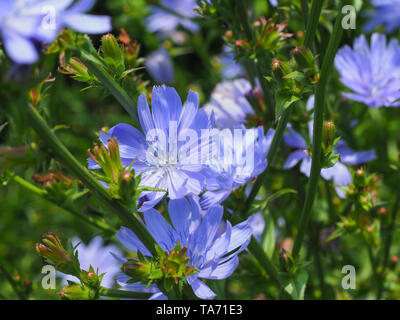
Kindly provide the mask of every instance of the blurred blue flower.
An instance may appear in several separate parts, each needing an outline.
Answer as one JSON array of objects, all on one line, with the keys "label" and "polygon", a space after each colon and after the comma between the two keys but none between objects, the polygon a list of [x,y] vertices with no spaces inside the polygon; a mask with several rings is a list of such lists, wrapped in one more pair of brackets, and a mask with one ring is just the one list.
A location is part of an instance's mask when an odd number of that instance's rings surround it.
[{"label": "blurred blue flower", "polygon": [[[321,169],[321,174],[322,178],[328,181],[332,179],[335,185],[338,186],[348,186],[352,181],[352,177],[349,169],[344,164],[357,165],[371,161],[376,158],[375,150],[361,151],[353,151],[344,140],[339,140],[335,146],[337,148],[333,151],[340,156],[340,160],[333,166],[329,168],[325,168]],[[284,140],[287,145],[298,150],[291,153],[284,164],[284,169],[290,169],[297,165],[301,160],[300,171],[308,177],[310,176],[311,166],[311,161],[312,159],[307,151],[310,149],[304,138],[297,132],[289,124],[287,128],[287,133],[284,134]],[[309,121],[308,126],[310,141],[312,141],[313,127],[313,121]],[[314,96],[312,96],[307,103],[307,109],[309,110],[313,108],[314,104]],[[342,199],[346,196],[340,187],[336,187],[335,189],[337,193]]]},{"label": "blurred blue flower", "polygon": [[151,15],[146,18],[146,22],[149,30],[152,32],[160,32],[166,35],[170,34],[178,28],[178,26],[182,26],[187,29],[194,33],[198,31],[200,26],[191,20],[199,15],[194,11],[198,7],[195,0],[161,0],[161,5],[167,9],[171,10],[176,12],[177,14],[172,13],[165,10],[159,7],[151,6]]},{"label": "blurred blue flower", "polygon": [[[89,271],[90,266],[93,266],[94,270],[98,270],[99,275],[105,272],[101,285],[106,288],[110,288],[115,284],[114,278],[120,271],[119,263],[113,257],[113,255],[121,255],[122,251],[117,246],[112,244],[103,246],[103,239],[99,236],[95,236],[88,245],[83,244],[80,239],[76,237],[71,240],[74,247],[79,243],[80,243],[76,250],[78,251],[78,257],[80,264],[82,270]],[[62,285],[68,285],[67,280],[79,283],[79,278],[59,272],[58,274],[62,277]]]},{"label": "blurred blue flower", "polygon": [[247,116],[254,114],[254,111],[246,96],[252,89],[250,82],[244,79],[238,79],[231,81],[225,81],[217,85],[212,93],[210,102],[204,106],[204,110],[209,114],[214,113],[216,125],[221,128],[231,128],[246,123]]},{"label": "blurred blue flower", "polygon": [[364,35],[356,39],[352,50],[348,45],[339,50],[335,59],[335,64],[336,68],[340,74],[342,83],[354,92],[348,93],[344,93],[344,96],[353,100],[361,102],[370,107],[377,107],[386,106],[391,107],[400,105],[400,102],[395,102],[400,96],[400,48],[397,40],[393,39],[387,44],[385,35],[374,33],[371,38],[371,44],[370,48]]},{"label": "blurred blue flower", "polygon": [[[137,175],[141,175],[141,185],[166,190],[171,199],[179,199],[191,193],[200,194],[204,187],[204,178],[202,159],[208,159],[202,153],[211,149],[202,147],[202,130],[213,128],[212,116],[210,119],[204,110],[198,108],[199,102],[197,93],[190,91],[186,102],[183,107],[179,96],[175,89],[164,86],[154,86],[152,93],[152,113],[150,109],[145,94],[140,95],[138,102],[138,115],[144,134],[132,126],[125,124],[119,124],[110,129],[107,134],[100,132],[100,138],[103,144],[107,145],[107,140],[114,137],[118,140],[122,164],[127,167],[135,160],[132,167]],[[144,211],[154,206],[163,198],[166,192],[142,192],[143,205],[139,210]],[[96,164],[89,160],[89,169],[97,168]]]},{"label": "blurred blue flower", "polygon": [[273,6],[277,6],[278,5],[278,1],[276,0],[269,0],[270,4]]},{"label": "blurred blue flower", "polygon": [[219,60],[222,66],[221,76],[224,78],[230,79],[245,75],[244,74],[244,71],[241,65],[235,61],[234,56],[234,54],[228,46],[224,46],[223,50],[223,54],[219,57]]},{"label": "blurred blue flower", "polygon": [[111,19],[107,16],[95,16],[83,14],[93,6],[95,0],[81,0],[74,4],[72,0],[2,0],[0,3],[0,30],[6,52],[13,61],[19,64],[33,64],[38,58],[38,50],[36,44],[41,43],[48,43],[54,40],[61,28],[66,26],[80,32],[95,33],[104,33],[111,30]]},{"label": "blurred blue flower", "polygon": [[[206,187],[207,191],[201,196],[200,202],[202,209],[207,209],[216,204],[219,204],[229,196],[231,192],[245,184],[256,176],[262,173],[266,168],[268,163],[266,157],[274,134],[274,130],[270,129],[265,136],[263,127],[248,129],[243,128],[235,128],[241,131],[243,137],[247,134],[250,135],[248,139],[243,138],[243,142],[229,138],[220,142],[220,153],[216,159],[208,166],[209,170],[205,171],[207,176],[206,183]],[[232,130],[232,137],[234,135]]]},{"label": "blurred blue flower", "polygon": [[[186,255],[189,259],[188,265],[195,267],[199,272],[185,278],[198,298],[205,299],[213,299],[215,294],[201,279],[224,279],[230,276],[239,264],[238,254],[246,248],[250,240],[253,231],[249,224],[249,219],[233,227],[229,221],[223,223],[223,208],[216,205],[203,214],[195,197],[169,201],[169,215],[173,226],[169,225],[159,212],[153,209],[144,212],[144,224],[163,250],[170,252],[179,241],[182,247],[187,247]],[[139,250],[145,255],[151,256],[150,253],[130,229],[122,227],[117,235],[118,240],[129,250],[135,252]],[[147,290],[142,283],[125,283],[130,279],[125,275],[118,275],[117,280],[124,289],[137,291],[155,293],[150,299],[167,299],[153,283]],[[125,258],[119,258],[120,262],[125,262]]]},{"label": "blurred blue flower", "polygon": [[148,71],[152,77],[157,83],[162,84],[170,84],[175,81],[175,77],[174,73],[172,60],[166,49],[162,48],[152,53],[146,58],[145,65]]},{"label": "blurred blue flower", "polygon": [[374,28],[379,25],[385,25],[388,32],[392,32],[392,31],[400,26],[400,0],[371,0],[372,3],[376,9],[370,21],[365,25],[364,29],[369,32]]}]

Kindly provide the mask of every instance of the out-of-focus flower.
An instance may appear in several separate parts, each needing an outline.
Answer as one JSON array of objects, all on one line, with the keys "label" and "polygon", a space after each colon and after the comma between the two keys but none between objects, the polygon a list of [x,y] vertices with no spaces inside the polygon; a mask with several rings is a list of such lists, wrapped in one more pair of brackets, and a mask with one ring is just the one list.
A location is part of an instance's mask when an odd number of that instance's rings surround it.
[{"label": "out-of-focus flower", "polygon": [[251,85],[246,79],[237,79],[232,81],[225,81],[217,85],[212,94],[210,102],[204,106],[204,110],[209,114],[214,113],[216,125],[221,128],[231,128],[246,123],[246,119],[248,115],[253,115],[254,111],[246,96],[252,89]]},{"label": "out-of-focus flower", "polygon": [[354,92],[344,94],[344,96],[353,100],[361,102],[370,107],[379,107],[383,106],[392,107],[400,106],[400,102],[395,101],[400,98],[400,48],[397,40],[393,39],[387,44],[385,35],[374,33],[371,38],[371,44],[369,47],[364,34],[356,39],[352,49],[347,45],[339,50],[335,59],[335,64],[336,68],[340,74],[342,83]]},{"label": "out-of-focus flower", "polygon": [[231,79],[236,77],[243,76],[244,72],[242,66],[234,60],[234,53],[230,52],[230,48],[228,46],[224,46],[223,50],[223,54],[219,57],[219,60],[222,66],[221,74],[223,78]]},{"label": "out-of-focus flower", "polygon": [[269,0],[270,4],[273,6],[277,6],[278,5],[278,1],[276,0]]},{"label": "out-of-focus flower", "polygon": [[[187,199],[171,200],[169,204],[169,214],[173,227],[167,223],[160,213],[152,208],[144,213],[145,225],[167,256],[171,254],[178,243],[183,249],[179,254],[179,258],[184,260],[188,268],[190,267],[197,272],[190,271],[191,275],[174,279],[178,281],[184,278],[189,284],[198,298],[205,299],[213,299],[215,294],[201,279],[224,279],[230,276],[239,264],[238,254],[246,248],[248,244],[253,231],[247,220],[233,227],[229,222],[222,222],[223,210],[221,206],[212,207],[202,215],[196,198],[190,197]],[[127,249],[136,252],[140,252],[149,258],[153,257],[132,231],[123,226],[116,236]],[[150,298],[155,299],[165,298],[153,283],[147,290],[143,283],[125,283],[130,278],[123,274],[117,277],[124,289],[156,293]],[[172,270],[165,265],[160,275],[160,279],[176,275],[171,274]],[[120,258],[121,261],[128,262],[126,259]]]},{"label": "out-of-focus flower", "polygon": [[2,0],[0,3],[0,29],[6,52],[13,61],[19,64],[33,64],[38,58],[37,43],[50,43],[55,39],[59,31],[66,26],[80,32],[93,33],[104,33],[111,30],[111,19],[107,16],[98,16],[88,15],[83,13],[91,9],[96,0],[81,0],[75,3],[73,0]]},{"label": "out-of-focus flower", "polygon": [[[101,283],[103,287],[111,288],[114,284],[114,278],[120,271],[119,263],[115,260],[111,254],[117,255],[121,255],[122,251],[117,246],[112,244],[104,246],[102,238],[99,236],[93,238],[87,246],[78,238],[73,238],[72,243],[74,247],[80,243],[76,250],[78,251],[78,257],[81,269],[87,271],[89,271],[91,265],[95,271],[96,270],[99,275],[105,273]],[[63,285],[67,285],[67,280],[79,283],[79,279],[71,275],[64,274],[60,272],[59,275],[62,277]]]},{"label": "out-of-focus flower", "polygon": [[[328,181],[332,179],[336,186],[348,186],[353,180],[349,169],[344,164],[357,165],[371,161],[376,158],[375,150],[361,151],[353,151],[344,140],[339,140],[335,146],[334,154],[340,154],[340,160],[335,163],[332,167],[321,169],[321,176]],[[283,168],[288,169],[293,168],[301,160],[300,171],[308,177],[310,176],[312,158],[309,154],[309,148],[305,139],[288,124],[287,133],[284,134],[284,140],[287,145],[298,150],[291,153],[285,163]],[[312,141],[313,125],[313,120],[308,123],[308,126],[310,141]],[[314,96],[312,96],[307,103],[307,109],[309,110],[314,107]],[[336,187],[336,192],[340,197],[344,198],[345,196],[344,192],[338,187]]]},{"label": "out-of-focus flower", "polygon": [[166,49],[162,48],[152,53],[146,58],[145,65],[148,71],[152,77],[157,83],[162,84],[170,84],[175,81],[175,77],[174,73],[172,60]]},{"label": "out-of-focus flower", "polygon": [[392,32],[392,31],[400,26],[400,0],[372,0],[372,3],[376,9],[373,16],[369,22],[365,25],[364,29],[367,31],[371,31],[375,27],[379,25],[385,25],[388,32]]},{"label": "out-of-focus flower", "polygon": [[[194,11],[198,7],[195,0],[161,0],[161,4],[165,9],[159,7],[151,6],[151,15],[145,19],[149,30],[152,32],[160,32],[164,34],[169,35],[179,27],[177,26],[182,26],[192,32],[197,32],[199,28],[198,24],[197,24],[191,20],[199,15]],[[176,14],[172,13],[176,11]]]},{"label": "out-of-focus flower", "polygon": [[[241,131],[242,139],[237,139],[232,129],[232,138],[222,140],[220,135],[220,155],[213,161],[209,164],[209,170],[204,171],[207,173],[206,186],[207,191],[201,197],[200,202],[202,209],[207,209],[216,204],[220,203],[228,197],[232,191],[242,186],[255,177],[263,172],[267,166],[266,156],[273,138],[274,130],[270,129],[266,136],[262,127],[249,129],[241,128],[234,129]],[[228,129],[221,131],[226,133]]]},{"label": "out-of-focus flower", "polygon": [[[131,164],[137,175],[141,175],[141,185],[166,190],[171,199],[179,199],[191,193],[200,194],[204,187],[204,180],[202,159],[206,159],[207,155],[202,155],[202,151],[207,152],[209,148],[202,148],[202,130],[213,128],[213,121],[209,118],[204,110],[198,108],[199,103],[198,96],[195,92],[190,91],[186,102],[183,107],[181,100],[175,89],[164,86],[154,86],[152,94],[152,113],[150,109],[144,93],[140,96],[138,102],[138,111],[140,123],[144,133],[127,124],[119,124],[109,130],[107,134],[100,132],[100,138],[104,143],[109,139],[115,137],[118,141],[122,164]],[[158,203],[164,196],[165,192],[148,191],[142,193],[143,206],[139,210],[144,211]]]}]

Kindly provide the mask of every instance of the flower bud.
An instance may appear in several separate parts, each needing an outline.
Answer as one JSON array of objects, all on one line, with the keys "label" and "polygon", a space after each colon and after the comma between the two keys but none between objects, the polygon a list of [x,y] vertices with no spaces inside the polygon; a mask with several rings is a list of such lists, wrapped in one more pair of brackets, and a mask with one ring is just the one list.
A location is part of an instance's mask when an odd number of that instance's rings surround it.
[{"label": "flower bud", "polygon": [[118,62],[122,60],[122,54],[121,49],[116,38],[111,34],[107,34],[103,36],[101,40],[102,44],[102,51],[104,55],[105,58],[110,58]]},{"label": "flower bud", "polygon": [[72,261],[68,253],[63,247],[59,239],[55,234],[50,232],[50,233],[44,236],[42,240],[43,244],[36,243],[36,249],[37,253],[48,261],[52,263],[57,267],[61,267],[63,265],[67,265],[73,262]]},{"label": "flower bud", "polygon": [[335,130],[336,130],[334,123],[331,121],[325,121],[323,127],[323,143],[326,148],[327,148],[332,145],[335,139],[335,134],[336,134]]},{"label": "flower bud", "polygon": [[95,299],[96,297],[96,293],[86,286],[85,286],[78,284],[77,285],[73,285],[64,287],[59,293],[60,294],[62,298],[64,298],[72,300],[86,300]]}]

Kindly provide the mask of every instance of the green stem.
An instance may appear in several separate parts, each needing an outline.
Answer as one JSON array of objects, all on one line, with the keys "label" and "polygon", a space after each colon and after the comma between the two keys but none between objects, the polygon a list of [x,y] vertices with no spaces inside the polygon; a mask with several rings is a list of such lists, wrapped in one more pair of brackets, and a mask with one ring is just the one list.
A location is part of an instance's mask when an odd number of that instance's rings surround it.
[{"label": "green stem", "polygon": [[19,290],[16,283],[11,275],[3,264],[1,260],[0,261],[0,272],[3,273],[3,274],[8,281],[12,287],[15,293],[16,293],[20,300],[26,300],[27,298],[24,293]]},{"label": "green stem", "polygon": [[[308,22],[309,11],[308,0],[301,0],[301,4],[303,15],[304,25],[307,26]],[[317,0],[317,2],[322,2],[322,0]]]},{"label": "green stem", "polygon": [[299,229],[295,239],[293,250],[293,256],[296,257],[298,256],[311,215],[312,211],[312,207],[316,193],[321,169],[321,153],[322,133],[324,114],[327,83],[332,71],[334,59],[336,52],[343,34],[343,30],[341,26],[341,21],[342,15],[339,13],[336,20],[333,32],[329,41],[327,52],[322,65],[320,80],[317,85],[315,97],[314,119],[312,153],[312,161],[310,177],[306,197],[301,215]]},{"label": "green stem", "polygon": [[399,193],[396,198],[394,205],[391,212],[391,219],[389,229],[389,233],[386,239],[384,244],[383,267],[382,272],[382,276],[378,285],[378,289],[377,300],[381,299],[383,292],[385,277],[385,273],[389,263],[390,250],[392,243],[393,239],[393,235],[395,228],[396,224],[396,220],[398,213],[400,205],[400,193]]},{"label": "green stem", "polygon": [[153,293],[138,292],[126,291],[115,289],[110,289],[102,287],[101,286],[99,293],[100,296],[103,296],[115,298],[138,299],[147,299],[153,295]]},{"label": "green stem", "polygon": [[135,123],[135,127],[139,127],[139,122],[137,114],[137,107],[135,103],[125,90],[121,87],[103,67],[101,67],[101,61],[97,58],[88,52],[81,50],[81,58],[87,67],[97,78],[104,86],[115,98],[124,108],[132,118]]},{"label": "green stem", "polygon": [[90,173],[86,168],[84,168],[68,150],[57,137],[54,132],[50,129],[34,107],[30,105],[26,109],[29,120],[32,126],[35,130],[40,138],[52,149],[55,154],[69,169],[72,172],[78,177],[87,188],[93,191],[100,201],[119,217],[123,223],[132,230],[150,252],[155,256],[157,256],[155,248],[155,241],[149,232],[136,216],[135,216],[124,206],[115,199],[110,196],[108,192]]},{"label": "green stem", "polygon": [[254,184],[248,197],[246,201],[244,209],[243,215],[245,218],[250,207],[257,195],[261,187],[262,183],[264,179],[267,175],[270,167],[275,156],[277,150],[280,144],[290,116],[291,107],[287,108],[282,114],[277,127],[267,155],[268,166],[264,172],[259,176]]},{"label": "green stem", "polygon": [[12,180],[18,184],[26,189],[48,201],[49,201],[63,210],[75,216],[89,224],[104,231],[105,232],[110,235],[115,235],[118,231],[107,224],[95,218],[85,215],[78,211],[70,204],[66,203],[62,205],[52,200],[47,197],[47,193],[45,190],[41,189],[30,183],[21,177],[17,176],[12,176]]},{"label": "green stem", "polygon": [[322,8],[323,2],[323,0],[315,0],[317,1],[313,1],[311,11],[311,17],[306,24],[307,24],[305,38],[304,43],[304,47],[311,49],[312,49],[312,47],[320,16]]},{"label": "green stem", "polygon": [[266,255],[263,249],[260,245],[258,241],[253,237],[252,237],[247,249],[249,250],[249,251],[256,259],[265,270],[275,284],[279,287],[280,287],[280,283],[278,275],[278,272],[275,266],[269,259]]}]

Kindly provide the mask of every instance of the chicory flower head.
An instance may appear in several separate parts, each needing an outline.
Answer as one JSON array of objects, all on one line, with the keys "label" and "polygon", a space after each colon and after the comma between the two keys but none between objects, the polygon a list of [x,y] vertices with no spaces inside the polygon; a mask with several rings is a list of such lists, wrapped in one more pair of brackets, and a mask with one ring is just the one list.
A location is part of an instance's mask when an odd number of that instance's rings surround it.
[{"label": "chicory flower head", "polygon": [[[353,180],[349,169],[344,164],[357,165],[371,161],[376,158],[375,150],[361,151],[353,151],[344,140],[339,140],[335,146],[334,153],[339,154],[340,158],[333,167],[320,169],[322,178],[328,181],[333,179],[334,184],[339,187],[335,187],[337,193],[342,199],[346,196],[339,186],[348,186]],[[283,168],[288,169],[295,167],[301,160],[300,171],[308,177],[310,176],[312,157],[308,154],[309,147],[305,139],[288,124],[287,133],[284,134],[284,140],[287,145],[297,150],[293,151],[289,156],[286,161]],[[308,123],[309,137],[312,142],[313,124],[313,120]],[[307,103],[307,109],[309,110],[314,107],[314,96],[312,96]]]},{"label": "chicory flower head", "polygon": [[[144,212],[144,221],[145,225],[160,247],[168,254],[175,248],[178,243],[184,248],[187,264],[195,273],[185,277],[197,297],[204,299],[213,299],[215,294],[201,279],[225,279],[233,273],[239,262],[238,254],[246,248],[250,240],[253,231],[249,223],[249,219],[232,227],[229,221],[223,223],[223,207],[215,206],[202,213],[197,199],[192,197],[169,201],[169,215],[173,226],[168,224],[159,212],[153,209]],[[134,252],[140,252],[151,259],[151,254],[130,229],[122,227],[117,235],[118,240],[128,249]],[[147,290],[143,283],[126,283],[130,278],[123,274],[117,276],[118,283],[128,290],[155,293],[150,299],[166,299],[166,296],[162,294],[155,284],[151,284]],[[125,258],[117,258],[122,262],[127,262]]]},{"label": "chicory flower head", "polygon": [[[178,28],[179,25],[193,32],[197,32],[199,28],[198,24],[197,24],[191,20],[199,15],[194,11],[198,7],[195,0],[161,0],[161,5],[168,10],[159,7],[151,6],[151,14],[146,20],[147,25],[148,29],[152,32],[160,32],[166,35],[170,34]],[[177,12],[177,14],[167,11],[169,10]]]},{"label": "chicory flower head", "polygon": [[146,58],[145,65],[148,71],[152,77],[157,83],[162,84],[170,84],[175,81],[175,77],[174,73],[172,60],[166,49],[162,48],[152,53]]},{"label": "chicory flower head", "polygon": [[[201,196],[200,202],[202,209],[206,209],[225,200],[234,190],[242,186],[265,170],[268,163],[266,157],[274,134],[274,130],[270,129],[265,136],[263,127],[247,129],[241,127],[233,130],[225,129],[221,132],[229,133],[229,139],[222,139],[222,133],[220,137],[220,153],[216,160],[212,161],[205,172],[207,173],[206,186],[207,191]],[[243,138],[235,138],[234,131],[238,131]],[[235,139],[230,139],[231,135]]]},{"label": "chicory flower head", "polygon": [[[72,239],[72,244],[74,247],[79,244],[76,250],[78,251],[78,257],[82,271],[83,270],[89,271],[90,266],[97,270],[99,275],[105,273],[101,284],[103,287],[110,288],[115,284],[114,279],[120,270],[119,262],[115,260],[111,254],[116,255],[121,255],[122,251],[117,246],[112,244],[104,246],[103,243],[103,239],[99,236],[95,236],[88,245],[83,244],[80,239],[76,237]],[[59,272],[59,274],[63,280],[63,284],[67,286],[67,280],[79,283],[79,279],[71,275],[69,275]]]},{"label": "chicory flower head", "polygon": [[80,32],[93,33],[104,33],[111,30],[111,19],[107,16],[94,16],[83,13],[90,10],[96,0],[81,0],[75,3],[74,0],[2,0],[0,3],[0,30],[4,45],[7,53],[13,61],[19,64],[33,64],[38,58],[37,44],[42,43],[49,43],[54,40],[61,28],[66,26]]},{"label": "chicory flower head", "polygon": [[[141,185],[166,190],[171,199],[179,199],[191,193],[198,195],[203,191],[205,178],[202,172],[204,168],[203,161],[209,155],[202,155],[210,151],[209,141],[202,138],[202,131],[213,127],[213,120],[207,116],[206,112],[199,108],[199,102],[197,93],[190,91],[186,102],[183,106],[180,97],[174,88],[163,86],[154,86],[152,93],[152,109],[151,112],[145,94],[140,95],[138,102],[138,114],[143,133],[129,124],[119,124],[110,129],[107,134],[100,132],[100,140],[106,145],[108,139],[115,137],[118,142],[122,165],[128,167],[133,163],[132,167],[137,175],[141,175]],[[142,192],[143,205],[139,210],[144,211],[156,205],[164,196],[165,192]],[[89,168],[95,168],[95,163],[89,163]],[[208,144],[207,148],[202,146]]]},{"label": "chicory flower head", "polygon": [[212,94],[210,102],[204,106],[204,110],[206,110],[208,114],[214,113],[215,117],[216,125],[221,128],[232,128],[247,122],[246,117],[255,113],[246,96],[252,89],[250,82],[245,79],[237,79],[232,81],[225,81],[217,85]]},{"label": "chicory flower head", "polygon": [[352,49],[347,45],[339,50],[335,59],[335,64],[336,68],[340,74],[342,83],[354,92],[344,94],[344,96],[353,100],[361,102],[370,107],[382,107],[380,106],[395,107],[400,106],[400,102],[395,101],[400,98],[400,48],[397,39],[392,39],[387,45],[386,36],[382,34],[374,33],[371,38],[371,45],[369,46],[364,35],[356,39]]},{"label": "chicory flower head", "polygon": [[376,9],[373,16],[369,22],[365,25],[364,29],[367,31],[371,31],[375,27],[379,25],[385,25],[388,32],[392,32],[392,31],[400,26],[400,0],[372,0],[372,3]]}]

